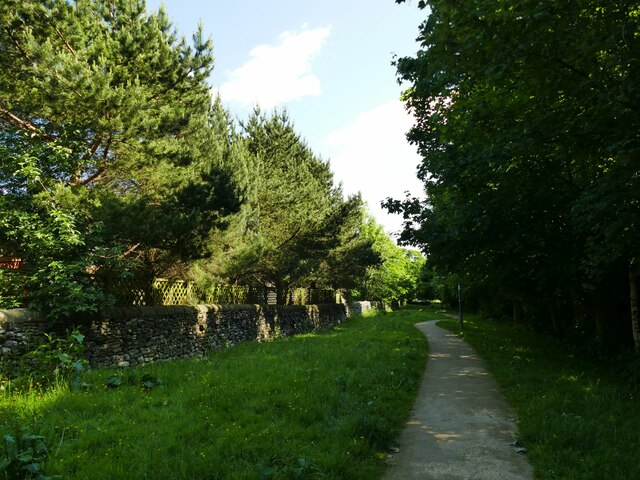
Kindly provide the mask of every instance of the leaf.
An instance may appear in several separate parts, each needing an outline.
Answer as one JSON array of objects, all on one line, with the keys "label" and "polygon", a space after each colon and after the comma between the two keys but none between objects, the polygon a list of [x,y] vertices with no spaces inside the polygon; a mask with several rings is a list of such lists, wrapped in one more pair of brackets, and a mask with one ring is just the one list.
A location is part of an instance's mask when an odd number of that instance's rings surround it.
[{"label": "leaf", "polygon": [[5,471],[13,464],[13,460],[5,459],[4,460],[0,460],[0,472],[4,472]]},{"label": "leaf", "polygon": [[27,465],[33,463],[35,459],[34,458],[32,454],[28,452],[22,452],[17,458],[20,463],[24,465]]},{"label": "leaf", "polygon": [[105,382],[105,385],[110,388],[116,388],[121,386],[123,382],[123,381],[122,377],[118,376],[111,376],[113,377],[109,377]]},{"label": "leaf", "polygon": [[85,369],[85,367],[83,361],[80,360],[73,362],[72,367],[73,371],[77,373],[83,372]]},{"label": "leaf", "polygon": [[71,363],[71,357],[69,354],[62,352],[58,354],[58,358],[62,363],[67,364]]},{"label": "leaf", "polygon": [[35,451],[39,458],[43,459],[47,457],[49,453],[45,442],[43,440],[37,442]]},{"label": "leaf", "polygon": [[158,385],[161,385],[162,383],[160,379],[149,374],[146,374],[141,378],[142,384],[145,388],[150,389]]},{"label": "leaf", "polygon": [[31,463],[29,464],[24,466],[23,469],[27,471],[32,475],[36,475],[40,473],[41,473],[40,465],[37,463]]},{"label": "leaf", "polygon": [[277,470],[277,467],[273,466],[269,466],[271,467],[266,467],[261,470],[261,476],[265,478],[270,478],[274,476]]},{"label": "leaf", "polygon": [[78,332],[73,332],[71,335],[71,337],[75,339],[79,344],[83,344],[83,343],[85,336],[82,334]]},{"label": "leaf", "polygon": [[28,448],[33,450],[33,451],[38,457],[40,459],[47,456],[48,452],[46,447],[45,438],[44,436],[35,435],[31,434],[27,434],[22,436],[22,442],[23,448]]},{"label": "leaf", "polygon": [[15,459],[18,454],[17,447],[17,443],[14,437],[10,435],[4,435],[5,451],[5,456],[9,459]]}]

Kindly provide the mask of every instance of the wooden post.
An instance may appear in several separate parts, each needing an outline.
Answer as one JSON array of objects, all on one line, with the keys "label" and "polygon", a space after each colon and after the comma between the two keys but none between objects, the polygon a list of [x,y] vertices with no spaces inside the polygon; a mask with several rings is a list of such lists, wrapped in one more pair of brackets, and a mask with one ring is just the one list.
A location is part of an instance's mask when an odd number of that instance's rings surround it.
[{"label": "wooden post", "polygon": [[462,307],[461,286],[459,282],[458,283],[457,287],[458,291],[458,295],[459,311],[459,317],[460,329],[462,330],[464,327],[463,314]]}]

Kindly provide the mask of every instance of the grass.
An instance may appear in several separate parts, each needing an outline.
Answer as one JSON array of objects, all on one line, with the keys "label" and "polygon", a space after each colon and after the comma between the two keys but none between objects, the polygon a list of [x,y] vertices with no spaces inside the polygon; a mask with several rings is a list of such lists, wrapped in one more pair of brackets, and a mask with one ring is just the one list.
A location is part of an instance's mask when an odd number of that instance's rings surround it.
[{"label": "grass", "polygon": [[[517,415],[520,435],[538,479],[624,480],[640,478],[640,464],[638,460],[638,446],[640,442],[640,392],[636,385],[618,374],[613,364],[576,357],[559,341],[507,324],[485,320],[472,316],[466,316],[463,336],[484,359]],[[443,321],[438,324],[456,333],[460,329],[456,321]]]},{"label": "grass", "polygon": [[[88,372],[83,380],[93,387],[83,391],[61,386],[45,392],[0,393],[0,434],[13,433],[28,424],[32,432],[46,436],[50,454],[46,474],[61,475],[66,479],[296,479],[372,479],[384,472],[386,455],[408,416],[425,364],[427,352],[426,340],[413,325],[427,317],[424,309],[409,309],[367,318],[355,318],[341,326],[328,331],[270,342],[245,344],[198,359],[165,363],[127,370],[98,369]],[[162,383],[149,389],[141,385],[143,378],[157,377]],[[104,383],[114,375],[121,377],[122,386],[108,389]]]}]

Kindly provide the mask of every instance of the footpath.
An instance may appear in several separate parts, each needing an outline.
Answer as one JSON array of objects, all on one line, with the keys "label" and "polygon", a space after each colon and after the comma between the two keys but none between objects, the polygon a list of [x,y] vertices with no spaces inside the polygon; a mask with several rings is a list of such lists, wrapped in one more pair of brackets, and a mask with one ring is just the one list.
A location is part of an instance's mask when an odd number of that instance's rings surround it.
[{"label": "footpath", "polygon": [[389,460],[390,466],[382,480],[459,480],[533,480],[533,471],[522,449],[517,446],[517,430],[511,409],[499,391],[497,385],[474,350],[457,336],[435,325],[435,320],[415,325],[428,337],[430,353],[424,377],[409,420],[399,439],[399,449]]}]

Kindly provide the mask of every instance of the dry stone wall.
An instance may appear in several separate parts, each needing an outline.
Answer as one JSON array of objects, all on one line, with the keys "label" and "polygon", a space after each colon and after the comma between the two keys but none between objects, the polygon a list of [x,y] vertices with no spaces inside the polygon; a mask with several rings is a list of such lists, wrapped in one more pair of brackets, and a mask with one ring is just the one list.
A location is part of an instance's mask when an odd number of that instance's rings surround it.
[{"label": "dry stone wall", "polygon": [[0,310],[0,365],[10,366],[28,349],[29,339],[38,338],[42,336],[47,330],[47,322],[39,315],[35,312],[25,308],[18,308],[20,309]]},{"label": "dry stone wall", "polygon": [[[85,336],[86,353],[91,366],[131,366],[160,361],[199,356],[246,341],[266,341],[276,338],[310,332],[342,323],[347,319],[347,310],[344,305],[336,304],[297,306],[253,305],[223,305],[132,307],[111,309],[99,316],[76,325]],[[52,327],[34,312],[24,309],[0,311],[0,334],[1,362],[9,366],[46,332],[51,331]]]},{"label": "dry stone wall", "polygon": [[350,314],[356,314],[361,315],[367,313],[379,311],[385,311],[386,309],[385,305],[379,301],[357,301],[349,304],[348,309]]}]

